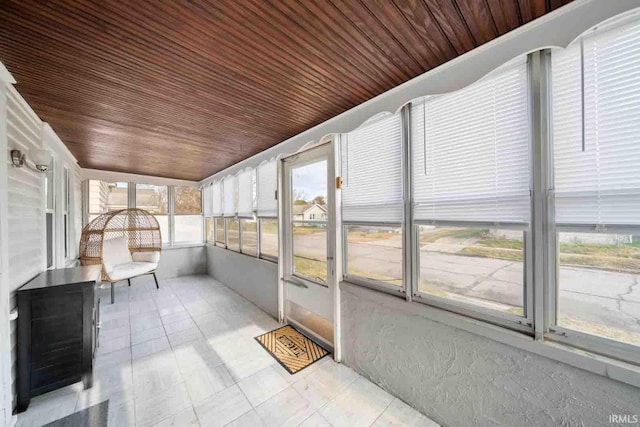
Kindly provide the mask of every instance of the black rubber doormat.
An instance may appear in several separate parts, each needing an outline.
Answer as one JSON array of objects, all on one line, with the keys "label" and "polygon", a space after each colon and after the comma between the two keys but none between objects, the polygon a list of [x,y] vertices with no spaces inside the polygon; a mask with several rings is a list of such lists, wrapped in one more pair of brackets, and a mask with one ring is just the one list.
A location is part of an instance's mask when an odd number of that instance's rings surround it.
[{"label": "black rubber doormat", "polygon": [[89,407],[81,411],[72,414],[45,425],[44,427],[107,427],[109,406],[109,401],[107,400]]},{"label": "black rubber doormat", "polygon": [[290,325],[287,325],[254,338],[291,374],[294,374],[309,366],[329,354],[329,352],[319,345],[299,332]]}]

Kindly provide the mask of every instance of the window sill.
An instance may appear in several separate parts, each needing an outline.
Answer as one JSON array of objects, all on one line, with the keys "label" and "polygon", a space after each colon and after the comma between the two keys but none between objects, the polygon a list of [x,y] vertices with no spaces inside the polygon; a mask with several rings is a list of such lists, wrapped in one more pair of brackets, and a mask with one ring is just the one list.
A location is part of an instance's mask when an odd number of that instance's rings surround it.
[{"label": "window sill", "polygon": [[597,354],[592,353],[551,341],[536,341],[528,335],[497,326],[481,321],[420,303],[408,303],[403,299],[392,296],[387,293],[374,290],[358,284],[344,281],[340,283],[340,289],[360,298],[365,298],[373,302],[388,306],[402,314],[421,316],[430,320],[467,331],[501,343],[591,372],[621,382],[640,388],[640,366],[638,366]]},{"label": "window sill", "polygon": [[201,247],[205,246],[205,244],[201,242],[196,242],[192,243],[185,243],[170,245],[165,245],[163,244],[162,250],[164,251],[168,250],[183,249],[188,248]]}]

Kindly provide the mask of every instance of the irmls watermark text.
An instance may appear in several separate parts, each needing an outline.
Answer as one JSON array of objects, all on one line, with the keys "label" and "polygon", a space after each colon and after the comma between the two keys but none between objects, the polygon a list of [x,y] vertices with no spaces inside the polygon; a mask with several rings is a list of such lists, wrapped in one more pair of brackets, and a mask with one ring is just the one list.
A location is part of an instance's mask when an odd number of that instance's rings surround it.
[{"label": "irmls watermark text", "polygon": [[610,414],[608,419],[609,423],[614,424],[626,424],[631,425],[636,424],[640,424],[640,416],[637,414]]}]

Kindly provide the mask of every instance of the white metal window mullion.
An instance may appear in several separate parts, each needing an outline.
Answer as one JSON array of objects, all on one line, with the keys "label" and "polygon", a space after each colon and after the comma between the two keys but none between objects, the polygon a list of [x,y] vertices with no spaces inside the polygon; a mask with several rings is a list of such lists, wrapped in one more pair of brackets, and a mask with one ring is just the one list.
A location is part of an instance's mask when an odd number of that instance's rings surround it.
[{"label": "white metal window mullion", "polygon": [[410,134],[411,128],[411,113],[410,104],[404,106],[401,111],[401,130],[402,152],[402,182],[404,206],[403,207],[403,224],[402,228],[403,240],[403,285],[406,301],[411,302],[413,295],[413,291],[419,272],[415,267],[417,255],[414,242],[416,238],[413,231],[412,198],[412,175],[411,142]]},{"label": "white metal window mullion", "polygon": [[169,245],[173,247],[175,240],[175,186],[171,185],[167,187],[168,211],[168,217],[169,239]]}]

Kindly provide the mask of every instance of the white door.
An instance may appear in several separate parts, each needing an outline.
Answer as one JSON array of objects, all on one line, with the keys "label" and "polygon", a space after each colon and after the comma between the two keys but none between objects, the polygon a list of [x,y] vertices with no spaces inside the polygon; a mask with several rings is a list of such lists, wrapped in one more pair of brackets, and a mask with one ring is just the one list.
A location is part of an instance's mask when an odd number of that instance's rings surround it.
[{"label": "white door", "polygon": [[286,321],[319,339],[329,346],[333,348],[333,316],[334,268],[330,240],[334,234],[330,233],[333,228],[330,203],[332,199],[328,190],[332,190],[333,180],[330,175],[332,156],[330,143],[284,158],[283,176],[284,276],[284,309]]}]

